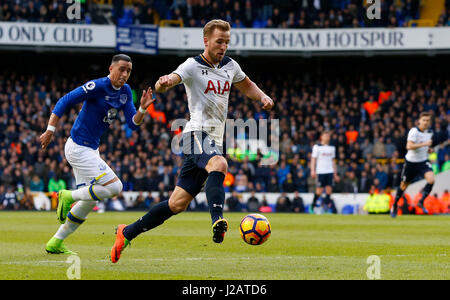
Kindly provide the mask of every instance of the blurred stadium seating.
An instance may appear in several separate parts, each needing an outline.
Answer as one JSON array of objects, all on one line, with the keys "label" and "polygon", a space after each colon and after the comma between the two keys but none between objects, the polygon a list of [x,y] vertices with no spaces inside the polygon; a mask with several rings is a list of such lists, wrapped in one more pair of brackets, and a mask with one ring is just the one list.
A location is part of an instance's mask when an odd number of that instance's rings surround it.
[{"label": "blurred stadium seating", "polygon": [[[450,131],[450,79],[448,71],[441,67],[450,65],[449,55],[429,56],[402,56],[297,58],[266,56],[242,56],[236,58],[249,76],[275,99],[275,109],[269,113],[263,112],[258,104],[246,99],[235,89],[231,90],[228,119],[259,119],[276,118],[280,120],[280,157],[277,166],[266,167],[260,164],[261,156],[235,155],[228,151],[229,171],[234,183],[227,186],[228,192],[239,186],[241,192],[313,192],[315,183],[309,176],[310,152],[321,131],[327,129],[332,131],[332,142],[337,148],[338,173],[342,179],[336,183],[335,193],[367,193],[373,184],[381,191],[398,186],[405,149],[406,135],[421,111],[432,111],[435,140],[446,141]],[[38,137],[45,130],[52,108],[61,96],[90,79],[106,76],[112,52],[94,53],[58,51],[52,52],[18,51],[3,49],[0,74],[0,186],[13,186],[16,191],[49,191],[49,182],[62,180],[68,188],[76,188],[72,172],[64,157],[64,144],[77,113],[75,106],[62,118],[54,140],[46,152],[40,150]],[[185,1],[174,1],[170,6],[164,1],[126,1],[123,10],[103,12],[114,8],[111,1],[82,1],[82,20],[78,23],[158,24],[160,20],[181,20],[184,26],[201,26],[211,18],[219,17],[230,21],[234,27],[327,28],[407,26],[409,21],[419,19],[420,0],[384,1],[381,20],[371,23],[364,19],[361,1],[192,1],[192,6]],[[165,94],[158,94],[154,107],[160,118],[148,118],[139,132],[131,132],[123,122],[117,121],[103,138],[100,152],[124,183],[124,191],[161,191],[163,195],[174,188],[177,173],[182,163],[181,157],[171,152],[170,144],[175,133],[170,130],[171,121],[180,118],[189,118],[184,87],[179,86]],[[2,1],[0,21],[67,23],[65,1],[43,1]],[[149,56],[132,53],[134,67],[129,83],[133,90],[135,101],[139,101],[142,89],[154,83],[160,75],[173,71],[185,58],[173,55]],[[432,162],[437,173],[448,169],[450,146],[435,149]],[[449,25],[448,4],[440,16],[437,26]]]},{"label": "blurred stadium seating", "polygon": [[[411,25],[410,21],[420,20],[421,0],[385,0],[381,5],[381,20],[368,20],[364,13],[368,5],[364,1],[346,0],[314,1],[310,0],[272,1],[242,0],[238,1],[226,0],[215,1],[209,0],[194,1],[178,0],[168,1],[118,0],[75,0],[80,3],[82,18],[75,22],[90,24],[159,24],[160,20],[176,20],[187,27],[202,27],[209,19],[220,18],[228,21],[236,28],[337,28],[360,27],[399,27]],[[0,9],[0,21],[39,22],[60,23],[73,22],[67,19],[66,10],[72,2],[61,0],[3,0]],[[448,1],[446,8],[438,12],[440,21],[432,23],[442,26],[449,26]]]}]

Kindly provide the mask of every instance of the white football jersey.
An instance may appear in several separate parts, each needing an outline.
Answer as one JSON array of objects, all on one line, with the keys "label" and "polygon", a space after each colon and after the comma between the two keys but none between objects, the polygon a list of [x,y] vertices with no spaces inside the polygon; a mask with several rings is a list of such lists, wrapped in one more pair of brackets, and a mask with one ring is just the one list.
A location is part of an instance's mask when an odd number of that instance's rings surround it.
[{"label": "white football jersey", "polygon": [[206,132],[211,138],[215,140],[216,145],[222,146],[224,132],[228,109],[228,101],[230,93],[231,84],[244,80],[246,75],[241,69],[238,63],[229,57],[225,56],[221,63],[214,67],[201,55],[194,57],[190,57],[173,72],[181,77],[181,83],[184,84],[187,96],[190,115],[190,119],[183,132],[197,131],[200,130]]},{"label": "white football jersey", "polygon": [[[430,129],[424,132],[417,128],[418,127],[413,127],[408,134],[407,141],[411,141],[414,143],[423,143],[431,140],[433,133]],[[407,161],[414,162],[423,162],[428,160],[428,152],[429,146],[425,146],[412,150],[408,150],[405,157]]]},{"label": "white football jersey", "polygon": [[313,147],[312,153],[312,157],[317,159],[316,160],[316,173],[319,174],[327,174],[334,173],[333,165],[333,161],[335,157],[335,146],[327,145],[315,144]]}]

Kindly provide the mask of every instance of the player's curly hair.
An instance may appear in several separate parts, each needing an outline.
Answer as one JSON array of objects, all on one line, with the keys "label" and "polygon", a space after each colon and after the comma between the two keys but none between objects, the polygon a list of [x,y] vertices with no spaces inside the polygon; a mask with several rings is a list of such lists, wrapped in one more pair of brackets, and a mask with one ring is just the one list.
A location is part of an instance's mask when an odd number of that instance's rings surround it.
[{"label": "player's curly hair", "polygon": [[230,24],[226,21],[219,19],[215,19],[210,21],[204,26],[203,31],[203,35],[204,37],[208,37],[213,33],[216,28],[218,28],[223,31],[229,31],[232,29],[231,28]]}]

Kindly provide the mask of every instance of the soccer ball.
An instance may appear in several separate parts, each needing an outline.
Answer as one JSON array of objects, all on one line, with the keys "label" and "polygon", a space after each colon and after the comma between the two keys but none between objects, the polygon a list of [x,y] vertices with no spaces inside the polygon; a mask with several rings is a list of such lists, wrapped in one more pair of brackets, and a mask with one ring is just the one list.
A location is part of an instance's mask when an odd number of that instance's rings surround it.
[{"label": "soccer ball", "polygon": [[239,227],[241,236],[244,241],[248,244],[253,245],[259,245],[263,243],[270,237],[271,233],[271,227],[269,222],[267,218],[260,214],[249,214],[243,218],[241,222]]}]

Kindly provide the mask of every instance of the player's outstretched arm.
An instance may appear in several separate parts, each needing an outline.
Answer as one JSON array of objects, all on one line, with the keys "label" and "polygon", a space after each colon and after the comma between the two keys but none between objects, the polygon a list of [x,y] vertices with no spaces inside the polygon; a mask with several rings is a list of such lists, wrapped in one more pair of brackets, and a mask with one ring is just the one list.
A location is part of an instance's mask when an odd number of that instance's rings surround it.
[{"label": "player's outstretched arm", "polygon": [[415,143],[411,141],[407,141],[406,149],[409,150],[415,150],[422,147],[427,146],[431,146],[432,144],[432,140],[427,141],[422,143]]},{"label": "player's outstretched arm", "polygon": [[40,140],[42,149],[46,149],[49,144],[53,138],[53,135],[60,118],[56,115],[57,114],[52,113],[49,120],[47,129],[46,130],[40,137]]},{"label": "player's outstretched arm", "polygon": [[164,93],[165,92],[169,89],[178,84],[181,82],[181,77],[174,73],[170,73],[172,74],[161,76],[157,82],[156,81],[155,87],[155,91],[160,93]]},{"label": "player's outstretched arm", "polygon": [[50,117],[48,124],[47,130],[40,136],[40,140],[42,149],[46,149],[53,137],[53,134],[55,130],[60,118],[65,112],[68,107],[71,107],[87,99],[88,99],[88,95],[94,95],[100,89],[95,89],[96,85],[94,81],[91,81],[75,89],[65,95],[59,99],[54,108]]},{"label": "player's outstretched arm", "polygon": [[263,109],[268,110],[273,109],[271,108],[275,105],[272,99],[268,96],[252,81],[247,77],[245,79],[239,82],[233,84],[239,89],[239,91],[251,99],[257,101],[261,101],[263,105]]}]

